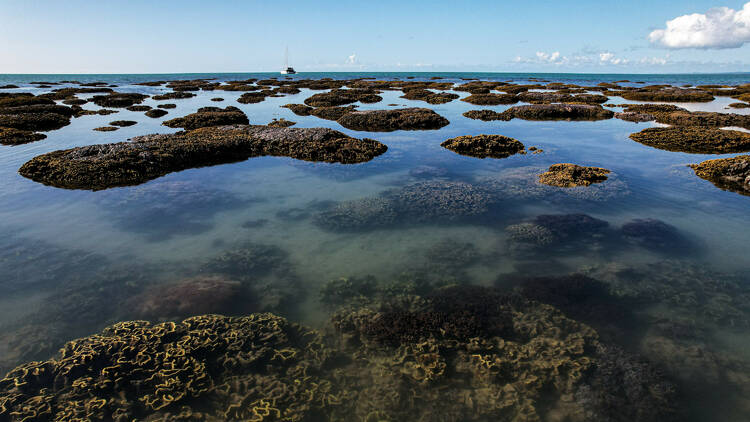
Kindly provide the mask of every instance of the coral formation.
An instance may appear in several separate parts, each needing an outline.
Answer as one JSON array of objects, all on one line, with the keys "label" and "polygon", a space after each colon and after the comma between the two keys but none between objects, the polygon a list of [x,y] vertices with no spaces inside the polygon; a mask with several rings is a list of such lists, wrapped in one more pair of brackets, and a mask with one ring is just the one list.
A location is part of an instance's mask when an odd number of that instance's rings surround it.
[{"label": "coral formation", "polygon": [[216,107],[205,107],[199,108],[197,112],[186,116],[173,119],[162,122],[164,126],[175,128],[183,128],[186,130],[192,130],[205,127],[231,125],[235,124],[244,125],[250,123],[244,112],[234,106],[229,106],[223,109]]},{"label": "coral formation", "polygon": [[694,126],[674,126],[672,127],[656,127],[644,129],[643,131],[631,134],[630,138],[635,141],[648,146],[669,151],[694,153],[713,154],[750,151],[750,134],[740,131]]},{"label": "coral formation", "polygon": [[462,136],[449,139],[440,144],[443,147],[463,155],[474,156],[472,157],[483,158],[489,157],[494,158],[505,158],[520,152],[524,150],[524,145],[516,139],[500,135],[478,135],[476,136]]},{"label": "coral formation", "polygon": [[404,109],[356,111],[350,112],[338,119],[339,124],[349,129],[361,131],[386,132],[398,130],[428,130],[441,128],[449,124],[449,121],[432,110],[424,108],[406,108]]},{"label": "coral formation", "polygon": [[739,193],[745,195],[750,195],[750,155],[739,156],[720,159],[708,160],[691,166],[697,176],[709,181],[719,188]]},{"label": "coral formation", "polygon": [[539,181],[544,184],[552,186],[569,188],[579,186],[588,186],[595,183],[600,183],[606,180],[610,171],[606,169],[597,167],[587,167],[569,163],[562,163],[560,164],[554,164],[549,167],[548,171],[539,175]]},{"label": "coral formation", "polygon": [[226,126],[206,128],[172,134],[137,137],[130,142],[87,146],[57,151],[38,156],[24,164],[18,172],[22,175],[36,181],[58,187],[77,189],[97,189],[138,184],[165,174],[190,168],[244,160],[253,157],[267,155],[287,156],[301,160],[349,163],[364,162],[384,153],[388,147],[372,139],[355,139],[334,130],[321,128],[273,128],[265,126]]}]

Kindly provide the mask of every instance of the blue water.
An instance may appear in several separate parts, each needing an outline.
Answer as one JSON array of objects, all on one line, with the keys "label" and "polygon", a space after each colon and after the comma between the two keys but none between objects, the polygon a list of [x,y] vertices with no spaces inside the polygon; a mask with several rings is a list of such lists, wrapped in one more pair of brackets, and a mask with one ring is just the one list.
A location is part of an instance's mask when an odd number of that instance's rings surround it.
[{"label": "blue water", "polygon": [[[732,155],[687,154],[658,150],[631,141],[627,135],[657,124],[608,120],[592,122],[484,122],[463,117],[464,111],[485,108],[501,111],[509,106],[479,107],[457,100],[440,106],[402,99],[400,91],[383,91],[380,104],[359,104],[359,109],[383,109],[389,105],[429,107],[452,122],[438,131],[375,133],[346,130],[334,121],[297,116],[281,105],[301,102],[315,92],[304,89],[299,93],[245,105],[236,102],[241,92],[199,91],[195,98],[157,102],[149,98],[143,104],[153,106],[166,102],[178,104],[166,117],[155,119],[123,109],[109,116],[85,116],[31,144],[0,148],[0,371],[30,359],[47,359],[66,341],[93,333],[118,320],[141,318],[128,304],[148,287],[200,276],[213,258],[249,243],[282,250],[283,262],[257,276],[268,295],[263,303],[245,311],[268,310],[315,327],[323,327],[330,313],[318,300],[320,286],[336,278],[371,275],[380,280],[391,280],[414,271],[441,278],[427,252],[446,242],[455,245],[470,244],[481,258],[452,268],[449,275],[469,284],[506,286],[503,281],[523,276],[560,275],[583,270],[616,285],[631,269],[640,271],[655,263],[672,265],[674,282],[654,273],[639,280],[662,292],[675,284],[698,302],[727,300],[743,312],[738,318],[750,318],[750,303],[741,302],[750,289],[748,251],[750,198],[721,190],[694,175],[688,164]],[[252,124],[265,124],[278,117],[298,122],[295,127],[329,127],[359,138],[374,138],[388,146],[388,152],[365,164],[349,165],[311,163],[276,157],[255,158],[242,162],[172,173],[141,185],[97,192],[64,190],[40,185],[17,174],[20,165],[41,153],[84,145],[121,141],[137,135],[177,132],[160,124],[165,120],[185,115],[207,105],[243,109]],[[683,299],[670,295],[641,310],[647,320],[694,318],[707,335],[668,352],[650,347],[650,328],[628,340],[627,346],[687,385],[680,372],[716,370],[723,397],[702,397],[700,388],[686,391],[693,421],[716,413],[735,420],[750,419],[750,353],[750,326],[732,326],[685,312]],[[327,229],[316,222],[321,214],[346,201],[373,198],[422,182],[477,185],[493,192],[489,213],[452,220],[436,218],[414,219],[357,231]],[[428,80],[435,75],[460,84],[464,78],[528,83],[532,79],[587,85],[628,79],[623,85],[662,84],[687,85],[748,83],[750,74],[655,74],[401,73],[299,73],[291,79],[360,78]],[[582,213],[608,222],[610,231],[599,237],[540,250],[518,252],[511,238],[512,227],[541,215]],[[86,75],[0,75],[0,85],[16,83],[21,91],[39,94],[64,85],[41,89],[29,84],[34,81],[105,81],[123,92],[162,93],[167,88],[132,85],[145,81],[208,78],[218,81],[278,77],[269,73]],[[439,145],[449,137],[482,134],[505,134],[544,151],[540,154],[517,155],[504,159],[479,159],[457,155]],[[552,164],[566,162],[611,169],[611,178],[603,184],[568,190],[542,187],[535,177]],[[646,218],[659,219],[679,232],[679,244],[624,242],[618,233],[624,222]],[[728,274],[740,280],[737,297],[727,299],[695,275],[698,267],[712,274]],[[712,103],[679,104],[689,109],[726,112],[731,99],[720,96]],[[91,130],[114,120],[135,120],[139,124],[106,133]],[[689,347],[703,348],[719,362],[683,357]],[[626,103],[620,98],[611,98],[609,103]],[[157,314],[150,319],[173,317]]]}]

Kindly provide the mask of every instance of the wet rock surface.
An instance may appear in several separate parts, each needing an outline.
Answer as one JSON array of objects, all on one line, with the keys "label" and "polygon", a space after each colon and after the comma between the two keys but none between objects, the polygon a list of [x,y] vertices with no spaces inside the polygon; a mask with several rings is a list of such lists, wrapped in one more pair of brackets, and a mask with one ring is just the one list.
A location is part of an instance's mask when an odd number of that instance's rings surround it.
[{"label": "wet rock surface", "polygon": [[569,163],[564,163],[560,164],[555,164],[550,167],[548,171],[539,175],[539,181],[544,184],[552,186],[569,188],[579,186],[588,186],[595,183],[600,183],[606,180],[610,170],[597,167],[587,167]]},{"label": "wet rock surface", "polygon": [[746,195],[750,195],[750,155],[745,155],[721,159],[709,160],[691,166],[697,176],[711,182],[716,186],[722,189],[731,191]]},{"label": "wet rock surface", "polygon": [[478,135],[476,136],[462,136],[446,140],[440,145],[446,148],[462,155],[466,155],[479,158],[505,158],[520,152],[524,150],[524,146],[519,140],[501,135]]},{"label": "wet rock surface", "polygon": [[266,126],[226,126],[213,128],[205,128],[168,135],[151,135],[135,138],[130,142],[87,146],[53,152],[39,156],[24,164],[19,171],[22,175],[36,181],[58,187],[77,189],[97,189],[138,184],[168,173],[194,167],[227,163],[264,155],[280,155],[310,161],[354,163],[367,161],[385,152],[386,146],[374,140],[350,138],[342,133],[329,129],[270,128]]},{"label": "wet rock surface", "polygon": [[349,129],[361,131],[384,132],[399,130],[431,130],[441,128],[449,124],[449,121],[432,110],[424,108],[404,108],[406,109],[354,111],[346,114],[338,120],[339,124]]},{"label": "wet rock surface", "polygon": [[165,121],[161,124],[165,126],[175,128],[182,128],[186,130],[192,130],[205,127],[216,126],[232,125],[236,124],[241,125],[250,123],[244,112],[233,106],[230,106],[223,109],[216,107],[205,107],[201,108],[195,113],[190,114],[186,116]]},{"label": "wet rock surface", "polygon": [[713,154],[750,151],[750,134],[741,131],[695,126],[674,126],[672,127],[657,127],[644,129],[643,131],[631,134],[630,138],[639,143],[652,147],[669,151],[695,153]]}]

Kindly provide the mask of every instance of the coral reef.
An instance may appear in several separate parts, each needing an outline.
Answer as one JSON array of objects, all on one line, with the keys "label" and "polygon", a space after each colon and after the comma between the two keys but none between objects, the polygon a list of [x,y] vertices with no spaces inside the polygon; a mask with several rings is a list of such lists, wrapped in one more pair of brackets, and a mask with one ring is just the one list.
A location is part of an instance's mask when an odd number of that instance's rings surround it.
[{"label": "coral reef", "polygon": [[588,186],[595,183],[600,183],[605,181],[610,171],[606,169],[597,167],[587,167],[569,163],[563,163],[559,164],[555,164],[549,167],[548,171],[539,175],[539,182],[551,186],[570,188],[578,186]]},{"label": "coral reef", "polygon": [[440,144],[443,147],[463,155],[474,156],[472,157],[483,158],[489,157],[494,158],[505,158],[520,152],[524,150],[524,145],[516,139],[500,135],[478,135],[476,136],[462,136],[449,139]]},{"label": "coral reef", "polygon": [[626,222],[621,226],[620,230],[625,239],[643,248],[667,254],[678,254],[682,255],[694,248],[694,245],[679,232],[675,227],[657,219],[649,218],[643,219],[634,219]]},{"label": "coral reef", "polygon": [[694,153],[713,154],[750,151],[750,134],[740,131],[694,126],[674,126],[672,127],[658,127],[648,128],[629,136],[632,140],[651,147],[669,151]]},{"label": "coral reef", "polygon": [[165,110],[157,108],[158,109],[153,109],[148,111],[144,113],[147,117],[154,118],[159,118],[164,116],[168,114],[169,113]]},{"label": "coral reef", "polygon": [[708,160],[691,166],[697,176],[709,181],[719,188],[746,195],[750,195],[750,155],[739,156],[720,159]]},{"label": "coral reef", "polygon": [[172,172],[190,168],[244,160],[253,157],[267,155],[287,156],[301,160],[349,163],[368,161],[386,151],[386,146],[374,140],[351,138],[344,134],[330,129],[316,128],[272,128],[265,126],[225,126],[200,129],[173,134],[136,137],[130,142],[87,146],[51,152],[34,158],[23,165],[18,172],[25,177],[53,186],[74,189],[90,189],[94,190],[138,184]]},{"label": "coral reef", "polygon": [[354,111],[346,114],[338,120],[339,124],[349,129],[361,131],[386,132],[398,130],[429,130],[441,128],[449,124],[449,121],[432,110],[424,108],[404,108],[406,109]]},{"label": "coral reef", "polygon": [[175,128],[183,128],[186,130],[192,130],[205,127],[231,125],[236,124],[245,125],[250,123],[244,112],[234,106],[229,106],[223,109],[216,107],[205,107],[199,108],[197,112],[186,116],[173,119],[162,122],[164,126]]},{"label": "coral reef", "polygon": [[166,284],[158,284],[150,287],[141,293],[131,298],[129,302],[133,313],[139,318],[143,318],[151,320],[161,318],[169,319],[186,317],[211,313],[233,314],[242,305],[246,304],[247,298],[241,296],[241,283],[218,276],[199,276]]}]

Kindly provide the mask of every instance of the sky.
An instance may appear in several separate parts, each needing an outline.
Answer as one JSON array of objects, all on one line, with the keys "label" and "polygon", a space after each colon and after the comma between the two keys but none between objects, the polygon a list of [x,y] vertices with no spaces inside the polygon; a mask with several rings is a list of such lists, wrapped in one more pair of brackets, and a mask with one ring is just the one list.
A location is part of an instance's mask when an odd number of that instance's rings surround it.
[{"label": "sky", "polygon": [[637,73],[750,72],[750,2],[729,0],[529,1],[402,1],[287,0],[283,1],[101,0],[0,0],[0,73],[162,73],[278,71],[284,64],[284,48],[289,47],[290,64],[300,71],[436,71]]}]

